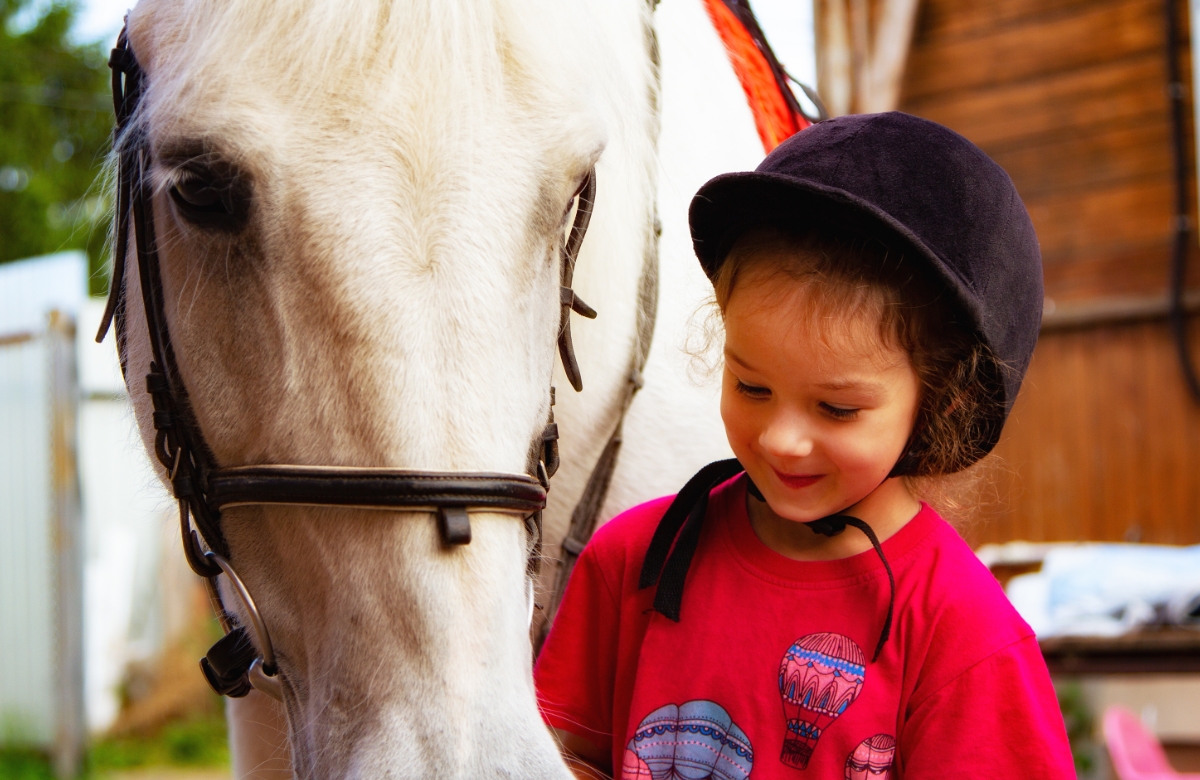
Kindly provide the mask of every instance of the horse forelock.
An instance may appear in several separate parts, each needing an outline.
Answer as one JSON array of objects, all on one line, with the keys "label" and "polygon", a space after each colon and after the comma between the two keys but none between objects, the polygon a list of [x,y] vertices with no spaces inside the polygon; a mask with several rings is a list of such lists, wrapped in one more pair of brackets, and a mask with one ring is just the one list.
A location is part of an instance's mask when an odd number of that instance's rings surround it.
[{"label": "horse forelock", "polygon": [[[183,116],[194,110],[197,95],[230,100],[281,97],[298,110],[322,114],[341,111],[343,120],[371,120],[374,111],[425,101],[436,101],[439,115],[449,109],[486,111],[501,96],[539,106],[558,102],[560,115],[548,128],[580,115],[581,94],[597,84],[597,74],[587,72],[596,59],[596,36],[589,26],[585,7],[569,13],[558,2],[532,0],[523,3],[440,0],[400,4],[389,0],[348,0],[336,3],[307,0],[280,5],[249,0],[189,0],[183,3],[143,0],[129,17],[130,36],[142,65],[156,74],[154,110],[168,116]],[[455,96],[471,96],[471,101],[455,101]]]}]

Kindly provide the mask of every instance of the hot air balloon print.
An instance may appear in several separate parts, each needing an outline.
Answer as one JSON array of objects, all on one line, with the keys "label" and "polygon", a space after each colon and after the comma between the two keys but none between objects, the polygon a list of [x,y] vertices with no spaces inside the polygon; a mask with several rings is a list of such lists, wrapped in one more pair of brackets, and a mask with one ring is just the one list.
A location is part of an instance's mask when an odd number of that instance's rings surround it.
[{"label": "hot air balloon print", "polygon": [[865,656],[853,640],[835,633],[814,633],[797,640],[787,651],[782,661],[779,674],[779,690],[782,697],[786,728],[781,760],[786,765],[799,769],[806,768],[821,735],[853,702],[861,692],[865,679]]},{"label": "hot air balloon print", "polygon": [[642,720],[626,748],[622,763],[622,777],[643,780],[744,780],[749,777],[753,762],[753,753],[749,739],[720,705],[708,700],[693,700],[680,705],[668,704],[652,712]]},{"label": "hot air balloon print", "polygon": [[624,780],[653,780],[653,776],[647,763],[639,757],[633,748],[632,740],[625,752],[622,763],[622,767],[620,777]]},{"label": "hot air balloon print", "polygon": [[895,755],[896,743],[894,738],[887,734],[877,734],[862,741],[848,757],[845,766],[845,780],[888,780]]}]

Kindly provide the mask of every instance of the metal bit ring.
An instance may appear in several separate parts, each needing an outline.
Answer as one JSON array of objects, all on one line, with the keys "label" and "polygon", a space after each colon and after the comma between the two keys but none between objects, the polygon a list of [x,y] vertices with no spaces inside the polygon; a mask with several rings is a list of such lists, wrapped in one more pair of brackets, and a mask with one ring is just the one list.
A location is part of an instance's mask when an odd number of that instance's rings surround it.
[{"label": "metal bit ring", "polygon": [[269,676],[273,676],[278,672],[272,643],[266,626],[253,599],[245,585],[228,561],[217,553],[209,551],[205,553],[205,558],[215,563],[230,580],[238,594],[247,612],[259,642],[262,653],[262,672]]}]

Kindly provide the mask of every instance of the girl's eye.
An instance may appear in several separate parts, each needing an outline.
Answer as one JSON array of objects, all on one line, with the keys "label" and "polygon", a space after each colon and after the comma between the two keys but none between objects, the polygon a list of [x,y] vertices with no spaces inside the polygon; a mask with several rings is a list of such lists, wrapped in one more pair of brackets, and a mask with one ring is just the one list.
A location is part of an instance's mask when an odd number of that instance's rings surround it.
[{"label": "girl's eye", "polygon": [[850,420],[855,418],[860,410],[856,408],[847,408],[835,406],[827,403],[822,402],[820,406],[826,413],[839,420]]},{"label": "girl's eye", "polygon": [[764,399],[770,397],[770,390],[766,388],[749,385],[737,380],[736,388],[738,392],[748,397],[755,399]]}]

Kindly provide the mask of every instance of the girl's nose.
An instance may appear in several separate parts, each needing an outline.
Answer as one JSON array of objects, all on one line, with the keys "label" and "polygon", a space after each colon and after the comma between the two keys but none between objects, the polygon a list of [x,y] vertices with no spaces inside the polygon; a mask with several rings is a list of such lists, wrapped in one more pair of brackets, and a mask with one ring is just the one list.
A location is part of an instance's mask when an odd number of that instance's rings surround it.
[{"label": "girl's nose", "polygon": [[760,445],[767,454],[780,458],[803,458],[812,454],[814,447],[814,440],[807,426],[800,420],[794,418],[788,419],[775,418],[769,422],[759,438]]}]

